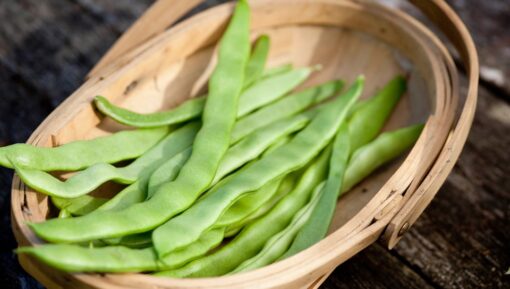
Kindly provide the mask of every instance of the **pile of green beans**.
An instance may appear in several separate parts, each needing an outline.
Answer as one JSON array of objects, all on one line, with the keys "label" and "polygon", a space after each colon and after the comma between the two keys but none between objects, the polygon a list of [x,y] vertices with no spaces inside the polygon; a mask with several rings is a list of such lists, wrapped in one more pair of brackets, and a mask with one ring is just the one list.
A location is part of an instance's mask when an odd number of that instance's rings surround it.
[{"label": "pile of green beans", "polygon": [[[161,112],[142,114],[117,106],[101,96],[96,97],[94,104],[100,112],[118,122],[135,128],[90,140],[81,140],[51,148],[17,144],[0,148],[0,165],[15,169],[23,182],[38,192],[48,195],[59,212],[57,217],[38,223],[29,223],[30,229],[49,244],[18,248],[17,253],[30,255],[51,266],[67,272],[107,272],[111,273],[142,272],[155,275],[185,278],[216,276],[253,270],[294,255],[318,242],[326,236],[337,205],[337,199],[382,166],[404,154],[418,139],[424,125],[417,124],[391,131],[383,129],[406,89],[406,79],[398,75],[367,100],[360,100],[365,80],[361,75],[344,91],[342,80],[333,80],[296,91],[318,68],[294,68],[291,64],[270,68],[265,67],[271,46],[268,35],[261,35],[250,46],[249,38],[250,10],[246,0],[240,0],[219,44],[217,64],[209,80],[207,94],[186,101],[177,107]],[[96,189],[107,181],[127,185],[112,197],[96,196]],[[53,175],[53,171],[67,171],[75,173],[63,180]],[[117,162],[129,160],[130,164],[119,166]]]}]

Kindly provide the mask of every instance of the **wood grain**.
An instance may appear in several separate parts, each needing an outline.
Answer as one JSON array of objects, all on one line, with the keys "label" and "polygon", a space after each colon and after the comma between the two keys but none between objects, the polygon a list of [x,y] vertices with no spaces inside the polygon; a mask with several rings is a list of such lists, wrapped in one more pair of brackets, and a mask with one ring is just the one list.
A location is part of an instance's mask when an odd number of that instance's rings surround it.
[{"label": "wood grain", "polygon": [[503,90],[496,95],[503,98],[510,103],[510,33],[508,33],[508,27],[510,27],[510,6],[508,1],[488,1],[466,0],[449,0],[449,2],[466,24],[473,36],[477,46],[481,62],[481,78],[492,88]]},{"label": "wood grain", "polygon": [[478,111],[470,136],[462,155],[453,172],[430,207],[426,210],[415,227],[408,233],[397,247],[395,251],[413,266],[431,278],[433,282],[443,288],[504,288],[508,286],[509,276],[504,276],[510,261],[510,228],[508,222],[510,218],[510,195],[508,191],[510,184],[508,177],[510,172],[508,148],[510,144],[508,132],[510,128],[510,107],[483,89],[479,98]]},{"label": "wood grain", "polygon": [[51,97],[52,106],[55,106],[70,94],[82,82],[84,77],[90,68],[100,57],[114,41],[117,33],[109,26],[84,11],[82,7],[69,1],[53,0],[42,1],[36,0],[10,1],[0,1],[0,19],[2,19],[2,29],[0,35],[0,48],[1,62],[21,77],[38,91]]}]

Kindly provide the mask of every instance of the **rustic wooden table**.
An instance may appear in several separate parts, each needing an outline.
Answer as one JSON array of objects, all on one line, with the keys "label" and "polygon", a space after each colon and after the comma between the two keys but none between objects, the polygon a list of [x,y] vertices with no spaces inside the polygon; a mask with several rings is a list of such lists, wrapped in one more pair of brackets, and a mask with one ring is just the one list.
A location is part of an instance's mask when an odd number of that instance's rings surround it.
[{"label": "rustic wooden table", "polygon": [[[510,74],[510,2],[506,0],[450,0],[453,6],[468,25],[478,46],[482,68],[478,109],[471,133],[461,157],[452,173],[430,206],[394,250],[389,251],[380,244],[375,244],[337,268],[322,288],[510,288],[510,275],[504,275],[510,265],[510,81],[506,81]],[[62,101],[83,82],[85,75],[122,32],[151,4],[152,0],[1,0],[0,5],[0,146],[25,141],[38,124]],[[16,243],[10,229],[10,188],[12,172],[0,169],[0,209],[1,215],[0,288],[43,288],[21,269],[13,253]],[[208,1],[195,12],[223,1]]]}]

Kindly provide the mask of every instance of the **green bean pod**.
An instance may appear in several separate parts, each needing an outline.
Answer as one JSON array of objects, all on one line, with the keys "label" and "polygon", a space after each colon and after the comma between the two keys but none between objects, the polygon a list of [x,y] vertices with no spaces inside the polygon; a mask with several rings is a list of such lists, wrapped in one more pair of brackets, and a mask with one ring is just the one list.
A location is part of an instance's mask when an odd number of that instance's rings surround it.
[{"label": "green bean pod", "polygon": [[246,218],[255,211],[268,201],[278,190],[283,178],[279,178],[269,182],[263,186],[258,190],[246,196],[243,196],[227,209],[227,210],[218,220],[214,225],[214,227],[225,227],[238,222]]},{"label": "green bean pod", "polygon": [[[147,128],[165,126],[176,124],[195,119],[201,116],[206,102],[206,97],[204,96],[191,99],[170,110],[145,114],[137,113],[117,106],[108,101],[105,97],[97,96],[95,99],[95,105],[102,113],[120,123],[134,127]],[[238,113],[238,117],[244,116],[250,112],[280,98],[304,81],[312,72],[312,68],[302,68],[294,70],[287,71],[260,79],[244,90],[240,97]]]},{"label": "green bean pod", "polygon": [[152,197],[159,187],[163,184],[170,181],[174,180],[177,175],[182,167],[190,157],[192,151],[191,147],[190,147],[170,159],[153,172],[149,179],[148,185],[147,198]]},{"label": "green bean pod", "polygon": [[321,182],[315,189],[312,195],[311,201],[298,211],[290,223],[286,228],[269,239],[260,252],[256,255],[240,264],[237,268],[230,273],[238,273],[253,270],[262,267],[271,263],[278,259],[287,250],[297,234],[311,216],[319,201],[323,187],[326,182]]},{"label": "green bean pod", "polygon": [[396,158],[409,149],[417,140],[423,128],[423,123],[396,130],[383,133],[373,141],[361,147],[354,152],[349,162],[344,178],[344,183],[342,188],[342,192],[346,192],[382,165]]},{"label": "green bean pod", "polygon": [[47,244],[35,247],[23,247],[16,250],[17,253],[26,254],[33,256],[51,266],[58,269],[69,272],[109,272],[113,273],[136,272],[142,272],[162,270],[169,270],[175,268],[202,256],[212,249],[218,246],[223,239],[223,229],[216,229],[208,232],[198,241],[183,249],[175,252],[164,259],[158,259],[153,247],[141,249],[133,249],[120,246],[112,246],[97,248],[87,248],[76,245],[64,244]]},{"label": "green bean pod", "polygon": [[[187,209],[207,189],[211,182],[222,158],[229,147],[232,129],[236,118],[238,98],[242,88],[245,68],[249,53],[249,8],[246,0],[242,0],[237,3],[232,19],[225,33],[220,41],[218,63],[209,80],[209,92],[202,119],[202,126],[194,141],[191,156],[179,173],[175,181],[169,182],[161,185],[153,197],[142,203],[136,204],[120,211],[106,211],[96,212],[83,216],[70,219],[53,219],[45,222],[29,224],[33,231],[42,238],[49,241],[60,243],[87,241],[122,236],[149,231],[159,226],[172,217]],[[77,233],[77,228],[88,228]]]},{"label": "green bean pod", "polygon": [[287,174],[303,166],[319,153],[330,141],[334,136],[339,127],[344,120],[350,108],[359,96],[362,90],[364,80],[361,76],[346,93],[338,98],[314,117],[308,126],[301,131],[288,143],[282,146],[234,174],[222,185],[212,191],[209,195],[181,214],[156,229],[153,234],[153,243],[159,255],[164,256],[174,250],[185,246],[197,240],[203,232],[210,228],[233,202],[245,194],[257,190],[269,181]]},{"label": "green bean pod", "polygon": [[216,184],[221,179],[228,174],[241,166],[250,160],[255,159],[273,143],[279,139],[294,132],[298,131],[307,125],[310,120],[306,115],[296,115],[273,123],[259,129],[231,147],[223,158],[214,178],[212,184]]},{"label": "green bean pod", "polygon": [[[97,96],[95,100],[96,107],[104,114],[110,117],[120,123],[136,127],[157,127],[180,123],[197,118],[202,114],[206,101],[206,96],[198,97],[187,101],[172,109],[167,111],[144,114],[137,113],[114,105],[105,98],[101,96]],[[271,102],[280,98],[300,84],[309,76],[313,69],[311,68],[303,68],[289,71],[282,70],[280,73],[273,74],[259,79],[244,90],[239,99],[238,118]],[[254,60],[261,61],[260,55],[263,51],[253,55]],[[253,68],[251,74],[256,72]],[[263,63],[257,63],[257,65],[263,65]]]},{"label": "green bean pod", "polygon": [[255,42],[252,53],[247,64],[246,69],[246,76],[244,82],[244,87],[248,87],[253,84],[256,80],[260,79],[263,73],[264,73],[264,69],[269,52],[270,44],[270,40],[269,36],[265,35],[260,35]]},{"label": "green bean pod", "polygon": [[71,214],[77,216],[85,215],[91,212],[99,207],[109,200],[105,198],[95,197],[88,195],[84,195],[79,197],[71,199],[55,197],[51,197],[51,200],[54,205],[61,210],[65,209]]},{"label": "green bean pod", "polygon": [[318,185],[325,177],[327,172],[327,161],[331,150],[327,149],[316,159],[308,167],[300,178],[296,187],[287,195],[281,200],[265,215],[246,226],[233,240],[218,250],[212,253],[187,264],[180,268],[155,274],[159,276],[182,277],[201,277],[216,276],[228,273],[237,267],[239,264],[257,254],[262,248],[268,239],[285,228],[298,210],[306,204],[314,187]]},{"label": "green bean pod", "polygon": [[281,99],[276,101],[270,105],[264,107],[238,120],[232,133],[232,142],[234,143],[241,139],[255,130],[268,124],[300,112],[312,105],[320,102],[340,91],[343,85],[343,81],[339,80],[335,80],[303,90],[303,91],[291,94]]},{"label": "green bean pod", "polygon": [[[108,136],[100,137],[91,140],[77,141],[52,148],[38,147],[26,144],[15,144],[3,147],[0,147],[0,165],[9,168],[14,168],[11,161],[20,166],[32,169],[46,171],[70,171],[79,170],[88,167],[97,163],[113,163],[138,157],[147,151],[168,134],[170,127],[161,127],[152,129],[141,129],[129,131],[121,131]],[[118,149],[121,145],[123,149]]]},{"label": "green bean pod", "polygon": [[363,101],[361,105],[357,106],[357,109],[349,119],[349,131],[351,143],[351,152],[368,143],[378,135],[383,127],[386,121],[390,116],[405,90],[406,90],[406,82],[405,78],[401,76],[397,76],[387,84],[373,97],[367,100]]},{"label": "green bean pod", "polygon": [[103,163],[99,163],[79,172],[66,180],[62,181],[45,172],[19,166],[15,163],[16,172],[22,181],[29,186],[39,192],[52,196],[64,198],[72,198],[84,195],[92,191],[107,181],[113,181],[124,184],[130,184],[141,178],[143,174],[149,174],[162,164],[167,157],[171,157],[175,155],[188,147],[192,144],[201,123],[195,122],[187,125],[169,134],[157,144],[130,164],[124,167],[116,167],[110,164]]},{"label": "green bean pod", "polygon": [[282,73],[290,71],[293,69],[293,65],[289,63],[290,64],[286,64],[270,68],[265,70],[262,75],[261,78],[265,78],[269,77]]},{"label": "green bean pod", "polygon": [[[221,227],[225,227],[242,222],[247,218],[255,211],[256,211],[274,196],[279,190],[282,183],[288,183],[290,179],[295,179],[294,174],[291,174],[283,178],[276,179],[266,184],[256,191],[241,198],[233,203],[214,225],[215,228]],[[267,154],[279,147],[289,142],[291,138],[289,135],[278,139],[265,151],[263,155]],[[206,193],[203,197],[207,197]]]},{"label": "green bean pod", "polygon": [[348,125],[341,128],[335,140],[335,144],[330,165],[330,174],[320,200],[311,217],[297,235],[291,246],[288,250],[281,258],[286,258],[295,254],[311,246],[325,237],[333,217],[336,204],[336,200],[342,188],[343,181],[350,155],[355,149],[373,140],[382,128],[397,104],[406,87],[404,78],[399,76],[390,81],[387,85],[372,98],[367,100],[357,102],[353,109],[353,113],[349,120]]},{"label": "green bean pod", "polygon": [[[239,219],[235,222],[230,222],[225,231],[225,237],[230,237],[234,235],[241,230],[244,226],[266,214],[268,212],[284,197],[293,189],[296,183],[296,177],[291,174],[283,179],[277,191],[270,199],[257,209],[250,213],[249,211],[245,218]],[[223,216],[222,216],[216,225],[222,220]],[[230,214],[228,210],[225,214],[226,215]]]},{"label": "green bean pod", "polygon": [[332,219],[336,205],[336,200],[341,189],[345,173],[349,158],[350,150],[350,142],[348,124],[344,123],[340,128],[335,138],[332,155],[330,160],[328,177],[324,187],[320,195],[318,203],[313,212],[297,234],[290,247],[281,258],[289,257],[309,247],[322,239],[326,235]]},{"label": "green bean pod", "polygon": [[305,67],[278,74],[271,77],[264,78],[260,80],[255,84],[249,87],[244,91],[242,96],[239,101],[239,111],[238,116],[241,117],[282,97],[291,91],[308,78],[308,77],[314,69],[312,68]]},{"label": "green bean pod", "polygon": [[[120,123],[136,127],[154,127],[180,123],[199,117],[202,113],[206,100],[204,96],[191,99],[181,104],[177,107],[167,111],[144,114],[136,113],[131,111],[114,105],[106,98],[98,95],[95,99],[95,104],[98,110]],[[268,36],[264,35],[256,40],[253,51],[246,68],[246,76],[244,86],[247,87],[260,78],[263,72],[269,49],[270,42]]]}]

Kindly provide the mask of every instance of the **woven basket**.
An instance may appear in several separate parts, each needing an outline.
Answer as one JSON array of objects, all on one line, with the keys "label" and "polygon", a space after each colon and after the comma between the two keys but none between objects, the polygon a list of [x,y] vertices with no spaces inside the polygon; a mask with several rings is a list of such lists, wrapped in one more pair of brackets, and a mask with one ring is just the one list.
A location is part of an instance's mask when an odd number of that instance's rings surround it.
[{"label": "woven basket", "polygon": [[[53,269],[25,255],[18,255],[23,268],[49,288],[312,288],[318,287],[335,267],[380,238],[390,249],[415,221],[432,199],[450,172],[462,149],[472,122],[477,98],[478,60],[471,37],[457,15],[442,0],[417,0],[413,3],[440,29],[458,52],[467,72],[469,83],[466,95],[459,95],[458,73],[452,58],[442,42],[418,21],[401,11],[366,1],[338,0],[253,0],[252,5],[252,36],[267,33],[272,38],[269,66],[292,62],[296,66],[321,64],[322,68],[304,86],[336,78],[352,81],[359,73],[365,74],[367,83],[363,97],[367,97],[398,73],[405,73],[409,78],[409,89],[385,129],[390,129],[419,121],[426,122],[423,133],[408,155],[376,172],[340,200],[328,237],[310,248],[290,258],[257,270],[231,276],[199,279],[178,279],[158,278],[140,274],[70,274]],[[28,143],[43,146],[54,146],[78,139],[87,139],[117,131],[122,127],[96,113],[91,103],[96,94],[104,95],[117,104],[143,113],[167,109],[201,92],[211,71],[215,43],[221,35],[232,12],[233,3],[217,6],[165,30],[200,1],[196,0],[160,0],[155,3],[121,38],[91,72],[87,81],[43,122],[29,139]],[[25,222],[40,222],[55,214],[46,197],[31,190],[14,177],[12,191],[12,224],[18,243],[23,246],[43,243],[26,226]]]}]

